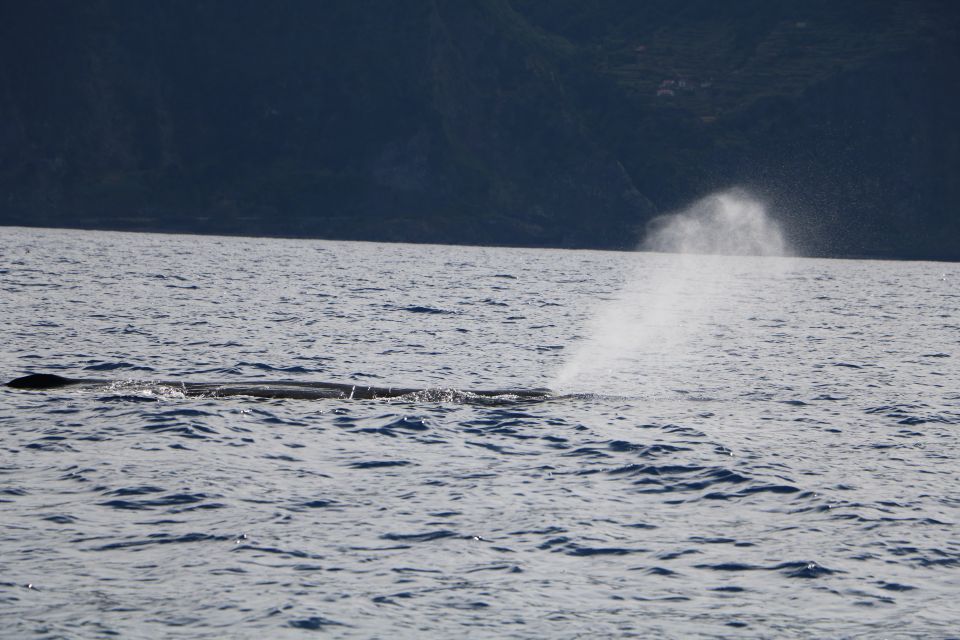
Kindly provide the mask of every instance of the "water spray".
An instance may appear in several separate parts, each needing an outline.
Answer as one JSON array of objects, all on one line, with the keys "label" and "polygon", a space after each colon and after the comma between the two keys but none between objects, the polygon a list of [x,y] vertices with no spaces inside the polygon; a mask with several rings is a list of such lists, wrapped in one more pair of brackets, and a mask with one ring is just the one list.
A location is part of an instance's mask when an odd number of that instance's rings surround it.
[{"label": "water spray", "polygon": [[787,245],[778,225],[767,213],[763,204],[742,190],[733,190],[708,196],[684,210],[652,220],[641,249],[649,253],[638,254],[635,267],[616,296],[600,309],[587,328],[587,337],[573,350],[573,354],[550,385],[556,391],[634,396],[673,391],[678,382],[689,383],[702,371],[705,328],[722,325],[737,308],[739,276],[765,257],[787,255]]}]

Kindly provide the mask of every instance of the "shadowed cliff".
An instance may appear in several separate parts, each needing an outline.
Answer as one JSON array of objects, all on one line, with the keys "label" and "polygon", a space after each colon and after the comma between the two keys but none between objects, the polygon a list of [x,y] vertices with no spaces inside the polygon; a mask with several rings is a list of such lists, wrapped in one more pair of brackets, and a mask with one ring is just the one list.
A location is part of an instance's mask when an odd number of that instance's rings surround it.
[{"label": "shadowed cliff", "polygon": [[959,189],[953,178],[960,166],[960,55],[956,11],[949,2],[706,2],[699,0],[584,3],[562,0],[255,2],[244,0],[38,2],[0,5],[0,223],[37,225],[440,242],[615,248],[635,247],[649,219],[715,189],[743,184],[768,200],[803,253],[960,259]]}]

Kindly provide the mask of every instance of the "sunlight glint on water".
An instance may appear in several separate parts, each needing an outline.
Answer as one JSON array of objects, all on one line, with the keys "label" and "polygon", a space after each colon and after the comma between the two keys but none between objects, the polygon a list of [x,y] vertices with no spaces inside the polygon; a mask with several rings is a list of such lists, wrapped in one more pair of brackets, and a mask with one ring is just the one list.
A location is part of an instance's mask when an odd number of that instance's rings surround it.
[{"label": "sunlight glint on water", "polygon": [[619,375],[642,389],[642,398],[578,395],[504,405],[463,404],[454,396],[361,401],[191,397],[148,393],[136,386],[29,391],[0,386],[0,637],[301,638],[311,630],[335,638],[411,637],[948,638],[960,627],[956,611],[958,427],[960,423],[957,264],[463,247],[8,229],[0,237],[0,380],[30,372],[121,380],[326,381],[452,389],[546,386],[595,315],[599,298],[620,291],[648,303],[609,322],[616,329],[641,311],[655,339],[636,338],[637,362],[620,341]]}]

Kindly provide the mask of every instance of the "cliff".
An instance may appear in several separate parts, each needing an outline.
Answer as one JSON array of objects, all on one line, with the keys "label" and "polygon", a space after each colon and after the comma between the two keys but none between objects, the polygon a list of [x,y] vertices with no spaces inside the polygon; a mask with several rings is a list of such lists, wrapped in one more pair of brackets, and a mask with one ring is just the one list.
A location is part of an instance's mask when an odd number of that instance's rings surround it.
[{"label": "cliff", "polygon": [[960,165],[960,42],[953,4],[931,0],[811,2],[652,0],[643,3],[518,0],[293,1],[266,3],[244,0],[38,1],[0,6],[0,224],[566,247],[628,248],[636,245],[650,219],[720,187],[744,185],[768,200],[801,251],[809,254],[960,259],[960,188],[954,178]]}]

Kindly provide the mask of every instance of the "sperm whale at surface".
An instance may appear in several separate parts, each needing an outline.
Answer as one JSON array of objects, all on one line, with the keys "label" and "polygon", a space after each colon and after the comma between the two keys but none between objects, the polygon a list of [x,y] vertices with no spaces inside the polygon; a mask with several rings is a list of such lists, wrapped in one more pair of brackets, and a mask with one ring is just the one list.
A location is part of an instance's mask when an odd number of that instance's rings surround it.
[{"label": "sperm whale at surface", "polygon": [[[159,388],[170,388],[189,396],[218,397],[244,396],[273,399],[350,399],[363,400],[414,396],[434,391],[447,391],[440,389],[366,386],[347,383],[290,381],[262,382],[258,381],[242,382],[193,382],[149,381],[141,384]],[[52,374],[31,374],[9,381],[8,387],[27,390],[49,390],[69,387],[95,389],[106,389],[120,382],[106,379],[74,379]],[[499,398],[546,399],[552,395],[548,389],[495,389],[491,390],[464,390],[459,392],[469,396],[495,399]]]}]

